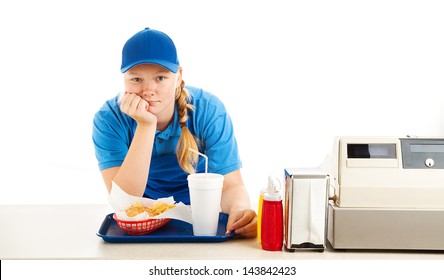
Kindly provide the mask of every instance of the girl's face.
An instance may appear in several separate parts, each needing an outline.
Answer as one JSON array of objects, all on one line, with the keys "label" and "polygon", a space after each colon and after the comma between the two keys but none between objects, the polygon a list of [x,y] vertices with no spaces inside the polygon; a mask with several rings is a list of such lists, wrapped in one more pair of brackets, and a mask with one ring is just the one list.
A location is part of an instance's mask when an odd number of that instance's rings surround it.
[{"label": "girl's face", "polygon": [[182,70],[180,67],[178,72],[174,73],[163,67],[155,64],[140,64],[128,70],[124,75],[125,92],[131,93],[135,93],[148,102],[149,106],[148,111],[155,115],[160,123],[171,122],[174,112],[175,96],[176,88],[180,86],[182,75]]}]

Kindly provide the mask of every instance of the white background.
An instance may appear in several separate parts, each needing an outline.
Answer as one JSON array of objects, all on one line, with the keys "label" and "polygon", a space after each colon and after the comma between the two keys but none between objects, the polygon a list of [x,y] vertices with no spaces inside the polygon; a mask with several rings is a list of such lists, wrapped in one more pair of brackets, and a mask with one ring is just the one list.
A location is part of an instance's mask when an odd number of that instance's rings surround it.
[{"label": "white background", "polygon": [[176,43],[187,84],[201,87],[217,95],[223,100],[232,116],[244,166],[243,174],[253,200],[257,199],[260,188],[265,186],[268,173],[282,178],[284,167],[310,167],[320,165],[331,150],[334,137],[338,135],[395,136],[444,136],[443,102],[444,82],[444,4],[440,1],[342,1],[191,1],[79,1],[17,1],[0,3],[0,82],[2,94],[0,114],[1,127],[0,150],[0,204],[31,203],[107,203],[107,194],[97,167],[91,137],[93,115],[105,101],[118,93],[123,85],[120,70],[121,47],[129,37],[145,27],[161,30],[170,35]]}]

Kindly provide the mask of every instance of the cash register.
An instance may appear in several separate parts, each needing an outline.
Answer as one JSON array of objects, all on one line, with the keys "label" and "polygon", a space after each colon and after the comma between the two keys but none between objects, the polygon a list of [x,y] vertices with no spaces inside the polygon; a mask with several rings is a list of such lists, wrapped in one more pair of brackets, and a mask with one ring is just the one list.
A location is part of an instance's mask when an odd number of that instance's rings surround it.
[{"label": "cash register", "polygon": [[337,137],[334,142],[333,151],[326,166],[329,174],[332,191],[328,205],[328,227],[327,238],[334,249],[384,249],[407,250],[444,250],[444,138],[392,137]]}]

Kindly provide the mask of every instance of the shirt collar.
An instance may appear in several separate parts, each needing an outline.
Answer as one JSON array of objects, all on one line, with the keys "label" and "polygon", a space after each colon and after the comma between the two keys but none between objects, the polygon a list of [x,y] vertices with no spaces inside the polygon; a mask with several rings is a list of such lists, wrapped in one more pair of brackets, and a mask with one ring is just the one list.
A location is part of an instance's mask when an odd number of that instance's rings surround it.
[{"label": "shirt collar", "polygon": [[156,130],[156,138],[161,138],[159,139],[167,140],[172,136],[180,136],[181,134],[181,130],[180,126],[179,121],[177,106],[175,106],[173,121],[169,124],[165,130],[161,131]]}]

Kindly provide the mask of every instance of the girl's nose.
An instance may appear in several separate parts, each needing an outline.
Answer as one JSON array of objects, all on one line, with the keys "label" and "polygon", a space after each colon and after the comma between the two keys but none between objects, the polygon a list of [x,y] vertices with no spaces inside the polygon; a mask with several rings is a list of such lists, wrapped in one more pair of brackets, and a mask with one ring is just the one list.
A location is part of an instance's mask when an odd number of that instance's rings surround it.
[{"label": "girl's nose", "polygon": [[142,94],[146,96],[153,96],[155,92],[155,85],[154,85],[151,83],[146,83],[143,88],[143,90]]}]

